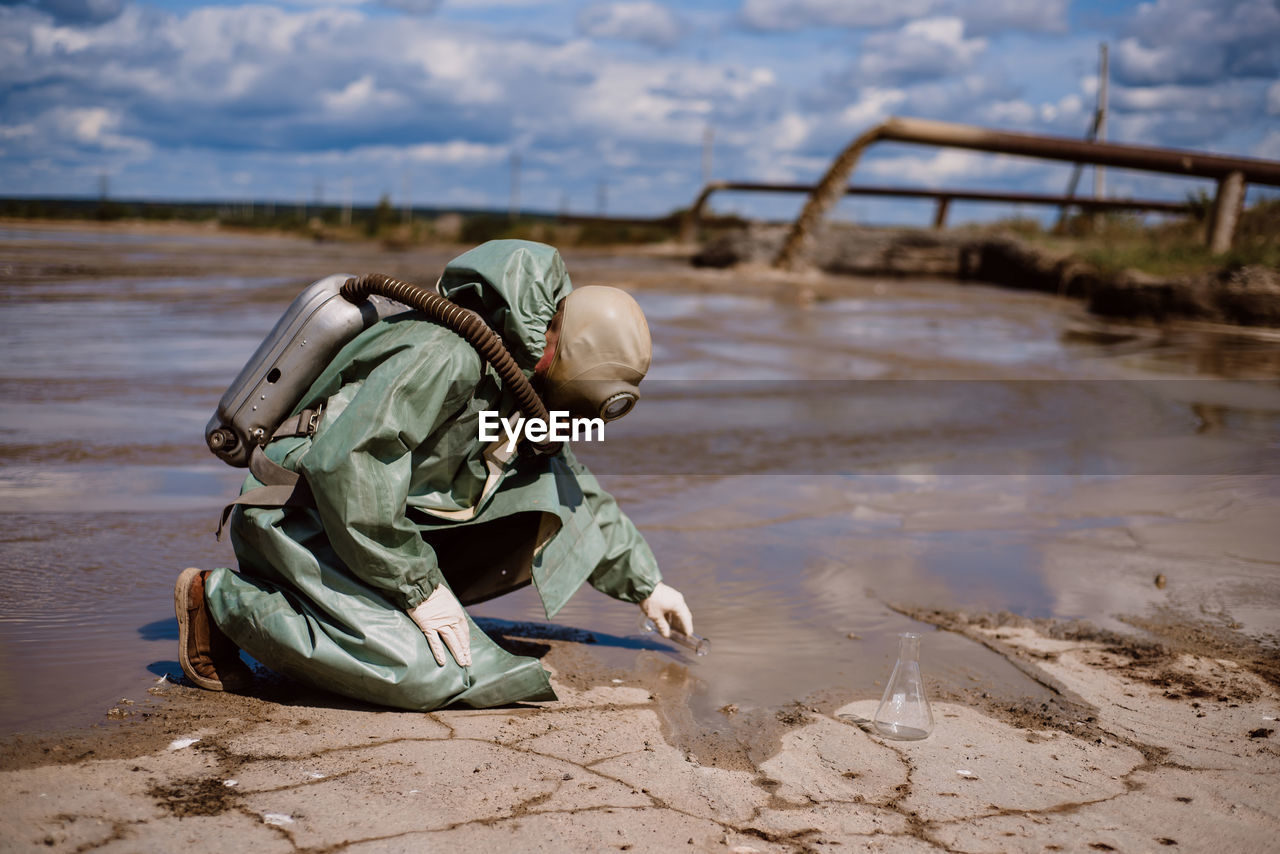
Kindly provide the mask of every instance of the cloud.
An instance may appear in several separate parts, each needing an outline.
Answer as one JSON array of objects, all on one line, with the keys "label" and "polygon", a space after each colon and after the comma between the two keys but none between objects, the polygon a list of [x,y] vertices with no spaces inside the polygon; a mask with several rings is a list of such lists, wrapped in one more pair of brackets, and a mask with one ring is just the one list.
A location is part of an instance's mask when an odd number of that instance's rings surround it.
[{"label": "cloud", "polygon": [[975,59],[986,49],[987,41],[981,38],[965,39],[965,22],[955,17],[940,17],[909,22],[898,31],[872,34],[863,40],[863,52],[857,63],[858,70],[866,79],[882,83],[903,83],[959,74],[971,67]]},{"label": "cloud", "polygon": [[23,159],[49,159],[67,162],[88,159],[113,159],[136,160],[149,156],[154,147],[146,140],[122,132],[123,116],[120,110],[94,106],[72,107],[56,105],[20,123],[0,125],[0,139],[4,144],[1,150],[5,156],[17,156]]},{"label": "cloud", "polygon": [[440,6],[440,0],[375,0],[379,6],[413,15],[429,15],[435,12]]},{"label": "cloud", "polygon": [[365,74],[337,90],[321,93],[321,102],[326,110],[333,114],[344,114],[353,115],[365,112],[380,114],[385,110],[408,107],[405,94],[379,88],[375,82],[373,74]]},{"label": "cloud", "polygon": [[1264,158],[1280,160],[1280,127],[1269,131],[1265,137],[1253,148],[1251,153],[1256,156]]},{"label": "cloud", "polygon": [[991,35],[1011,31],[1058,34],[1067,31],[1067,11],[1070,0],[1036,0],[1032,3],[1025,0],[951,0],[940,5],[937,11],[959,17],[965,22],[965,31],[974,35]]},{"label": "cloud", "polygon": [[1114,75],[1119,82],[1132,85],[1184,83],[1189,84],[1207,83],[1230,77],[1276,77],[1280,72],[1280,6],[1272,0],[1154,0],[1139,7],[1128,28],[1128,35],[1115,46]]},{"label": "cloud", "polygon": [[605,38],[636,42],[656,47],[670,47],[679,42],[683,35],[684,26],[669,9],[649,0],[629,0],[625,2],[594,2],[580,9],[576,21],[578,31],[590,37]]},{"label": "cloud", "polygon": [[917,154],[869,157],[866,163],[859,165],[858,171],[866,176],[891,179],[893,184],[904,186],[921,186],[933,188],[972,185],[991,187],[994,179],[1004,179],[1034,174],[1043,170],[1043,164],[1032,160],[951,149],[941,149],[928,154]]},{"label": "cloud", "polygon": [[738,17],[749,28],[766,32],[791,31],[812,27],[838,27],[852,29],[876,29],[897,26],[910,21],[933,16],[957,17],[964,21],[968,32],[977,35],[988,35],[1010,31],[1060,33],[1066,30],[1068,0],[929,0],[744,0]]},{"label": "cloud", "polygon": [[792,31],[808,27],[876,28],[896,25],[930,13],[938,4],[938,0],[745,0],[740,11],[740,19],[750,28],[762,31]]},{"label": "cloud", "polygon": [[1114,86],[1109,95],[1109,104],[1112,109],[1124,112],[1161,112],[1168,113],[1191,111],[1200,114],[1225,112],[1238,115],[1258,107],[1258,97],[1251,88],[1228,82],[1215,86],[1198,86],[1172,85],[1137,87]]},{"label": "cloud", "polygon": [[123,8],[123,0],[25,0],[25,2],[13,2],[5,0],[2,5],[24,5],[43,11],[60,23],[76,25],[101,23],[112,19],[119,15]]},{"label": "cloud", "polygon": [[[585,38],[555,41],[543,35],[525,36],[430,18],[388,16],[331,5],[323,8],[203,7],[179,14],[133,5],[109,23],[87,28],[60,26],[38,10],[0,8],[0,66],[6,108],[0,126],[0,184],[50,192],[85,185],[75,171],[91,149],[102,155],[94,167],[111,171],[119,191],[209,194],[220,172],[253,174],[306,195],[314,180],[307,172],[391,175],[383,181],[399,188],[401,167],[446,167],[433,184],[415,177],[415,184],[446,198],[453,184],[472,184],[477,192],[505,199],[506,170],[493,167],[516,149],[524,156],[527,199],[548,198],[551,210],[558,206],[561,189],[613,168],[616,176],[648,174],[657,162],[696,181],[702,133],[709,123],[719,128],[721,164],[734,156],[727,142],[736,128],[760,129],[778,107],[780,87],[772,69],[747,63],[705,61],[668,54],[631,58]],[[670,181],[653,180],[625,198],[635,208],[662,211],[672,204]],[[152,170],[129,166],[145,145],[151,152]],[[375,198],[384,191],[372,179],[362,187]],[[181,160],[200,164],[183,177]],[[39,158],[45,171],[29,168]]]},{"label": "cloud", "polygon": [[[733,21],[699,3],[680,7],[662,0],[583,0],[571,9],[533,3],[513,12],[493,8],[531,0],[482,0],[485,10],[428,0],[411,5],[418,14],[389,14],[379,0],[285,0],[236,6],[127,0],[117,14],[94,21],[0,0],[0,183],[10,192],[94,192],[99,173],[108,172],[114,192],[188,197],[251,193],[293,200],[310,197],[320,179],[333,191],[350,179],[356,200],[398,194],[410,174],[414,199],[505,205],[510,190],[506,159],[518,150],[523,164],[521,196],[530,207],[594,209],[598,181],[607,181],[611,212],[659,213],[688,202],[699,180],[704,129],[715,127],[715,175],[726,178],[813,181],[854,136],[894,113],[1080,137],[1094,105],[1089,88],[1098,34],[1111,39],[1116,69],[1125,43],[1139,50],[1156,81],[1112,80],[1110,139],[1239,152],[1273,151],[1280,83],[1249,71],[1267,65],[1252,32],[1269,32],[1257,3],[1229,2],[1220,23],[1196,18],[1178,34],[1166,35],[1153,15],[1215,8],[1206,0],[1153,0],[1106,32],[1056,35],[1066,17],[1066,0],[1027,4],[995,0],[745,0]],[[923,149],[913,161],[877,147],[864,163],[902,180],[999,186],[1041,186],[1054,169],[1029,160],[1017,169]],[[1159,65],[1173,63],[1171,77],[1194,75],[1177,52],[1218,62],[1202,79],[1163,79]],[[656,51],[619,45],[625,38]]]}]

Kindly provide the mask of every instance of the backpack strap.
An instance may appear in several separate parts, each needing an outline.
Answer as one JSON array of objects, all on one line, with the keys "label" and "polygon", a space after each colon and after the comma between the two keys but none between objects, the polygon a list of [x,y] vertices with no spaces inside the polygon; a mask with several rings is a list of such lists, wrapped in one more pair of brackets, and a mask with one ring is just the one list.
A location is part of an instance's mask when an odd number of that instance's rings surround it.
[{"label": "backpack strap", "polygon": [[[305,480],[298,474],[274,462],[267,457],[262,446],[256,446],[250,456],[249,468],[254,477],[265,485],[247,491],[224,507],[215,534],[219,541],[232,512],[237,505],[270,508],[305,506],[314,506],[313,496]],[[272,434],[272,440],[298,436],[310,437],[315,433],[323,408],[305,410],[285,420]]]}]

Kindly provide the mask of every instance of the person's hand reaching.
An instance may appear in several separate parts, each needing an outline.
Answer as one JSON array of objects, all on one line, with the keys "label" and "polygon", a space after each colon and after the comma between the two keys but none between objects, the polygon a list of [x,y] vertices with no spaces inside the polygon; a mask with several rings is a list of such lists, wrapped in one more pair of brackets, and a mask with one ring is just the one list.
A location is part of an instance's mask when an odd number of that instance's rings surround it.
[{"label": "person's hand reaching", "polygon": [[677,590],[663,583],[659,582],[649,597],[639,603],[639,607],[646,617],[652,620],[660,634],[666,638],[670,637],[673,624],[677,630],[687,635],[693,634],[692,616],[682,594]]}]

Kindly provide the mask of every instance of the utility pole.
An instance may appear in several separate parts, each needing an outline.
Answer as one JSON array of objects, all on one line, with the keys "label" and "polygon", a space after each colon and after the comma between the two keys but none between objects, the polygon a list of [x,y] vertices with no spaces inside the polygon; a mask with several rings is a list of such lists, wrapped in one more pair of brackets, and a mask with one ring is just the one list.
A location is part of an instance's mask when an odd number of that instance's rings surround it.
[{"label": "utility pole", "polygon": [[603,218],[606,214],[607,206],[607,182],[603,179],[598,182],[597,191],[597,215]]},{"label": "utility pole", "polygon": [[[1095,111],[1085,138],[1089,141],[1102,141],[1104,137],[1107,94],[1108,60],[1108,46],[1105,42],[1100,44],[1100,74],[1098,83],[1097,100]],[[1075,163],[1067,187],[1065,195],[1068,200],[1074,198],[1083,167],[1083,163]],[[1094,193],[1096,198],[1101,198],[1103,191],[1103,168],[1095,165],[1094,169],[1095,183]],[[1071,204],[1064,204],[1060,209],[1057,224],[1058,229],[1064,228]],[[1090,218],[1096,220],[1096,215]]]},{"label": "utility pole", "polygon": [[[1104,42],[1100,46],[1100,58],[1099,85],[1096,118],[1096,130],[1095,141],[1104,142],[1106,138],[1105,128],[1106,124],[1108,93],[1109,62],[1108,55],[1108,44]],[[1100,199],[1104,196],[1104,169],[1099,165],[1094,166],[1094,176],[1095,180],[1094,193],[1095,198]]]},{"label": "utility pole", "polygon": [[513,151],[510,157],[510,186],[509,219],[514,221],[519,217],[520,203],[520,180],[521,158],[519,152]]}]

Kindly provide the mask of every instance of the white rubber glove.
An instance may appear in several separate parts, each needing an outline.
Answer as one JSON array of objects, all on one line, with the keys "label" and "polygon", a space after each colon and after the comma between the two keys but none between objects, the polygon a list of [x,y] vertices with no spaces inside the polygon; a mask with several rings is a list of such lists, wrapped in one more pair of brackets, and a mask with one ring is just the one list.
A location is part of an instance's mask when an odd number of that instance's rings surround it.
[{"label": "white rubber glove", "polygon": [[461,666],[470,666],[472,662],[470,646],[470,629],[464,610],[452,592],[443,584],[439,584],[429,597],[408,613],[411,618],[424,633],[434,658],[439,666],[445,666],[445,646],[447,646],[455,661]]},{"label": "white rubber glove", "polygon": [[672,622],[676,623],[676,629],[687,635],[693,633],[693,626],[691,613],[685,602],[683,595],[677,590],[660,581],[649,597],[642,601],[639,606],[645,616],[652,620],[661,635],[667,638],[671,636]]}]

